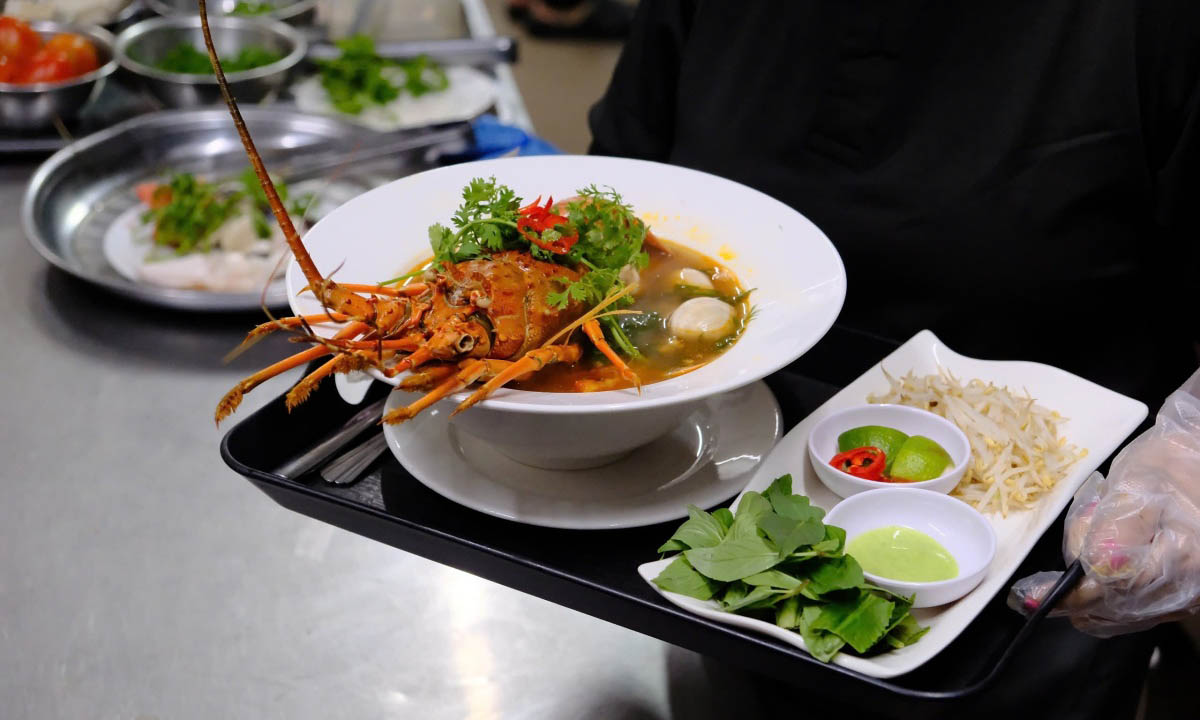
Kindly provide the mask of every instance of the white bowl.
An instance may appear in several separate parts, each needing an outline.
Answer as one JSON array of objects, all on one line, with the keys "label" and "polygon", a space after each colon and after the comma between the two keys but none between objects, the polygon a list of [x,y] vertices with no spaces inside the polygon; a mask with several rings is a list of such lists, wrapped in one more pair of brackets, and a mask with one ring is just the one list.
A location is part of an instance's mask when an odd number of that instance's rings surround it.
[{"label": "white bowl", "polygon": [[[814,427],[808,438],[808,450],[810,459],[818,477],[825,486],[840,497],[847,498],[853,495],[886,487],[901,489],[918,489],[949,493],[963,477],[971,457],[970,443],[964,433],[953,423],[935,414],[919,409],[900,405],[872,404],[853,407],[829,415]],[[840,434],[850,429],[869,425],[885,426],[899,430],[909,435],[922,435],[935,441],[947,451],[954,464],[939,477],[927,481],[886,484],[857,477],[839,470],[830,465],[830,460],[839,452],[837,439]]]},{"label": "white bowl", "polygon": [[824,522],[845,529],[847,545],[857,535],[879,528],[896,525],[923,532],[937,541],[955,557],[960,574],[952,579],[934,582],[907,582],[887,578],[863,571],[870,582],[904,597],[915,595],[914,608],[939,606],[954,601],[970,592],[983,579],[996,553],[996,535],[991,525],[985,518],[966,503],[937,492],[896,487],[886,487],[855,495],[842,501],[826,515]]},{"label": "white bowl", "polygon": [[[515,460],[542,467],[580,467],[601,464],[654,439],[676,426],[700,400],[747,385],[794,361],[823,336],[840,311],[847,287],[840,256],[823,233],[795,210],[752,188],[702,172],[653,162],[603,157],[545,156],[483,161],[450,166],[406,177],[361,195],[325,216],[304,238],[318,268],[346,282],[374,282],[400,274],[431,255],[426,227],[435,222],[447,223],[461,201],[461,190],[472,178],[493,176],[525,198],[567,197],[588,184],[608,185],[618,190],[656,234],[714,257],[734,271],[745,287],[755,289],[750,298],[757,312],[738,342],[711,363],[691,373],[641,388],[587,393],[545,393],[503,388],[478,406],[454,418],[460,428],[490,442]],[[293,310],[299,315],[322,312],[312,294],[296,295],[307,284],[293,259],[286,277]],[[461,392],[450,399],[456,404],[467,396]],[[328,334],[337,327],[332,325],[318,329]]]}]

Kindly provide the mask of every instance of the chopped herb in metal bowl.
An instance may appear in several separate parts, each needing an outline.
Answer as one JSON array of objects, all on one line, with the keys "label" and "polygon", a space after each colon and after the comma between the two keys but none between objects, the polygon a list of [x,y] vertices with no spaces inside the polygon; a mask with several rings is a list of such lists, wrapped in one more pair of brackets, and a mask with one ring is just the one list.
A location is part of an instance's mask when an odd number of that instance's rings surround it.
[{"label": "chopped herb in metal bowl", "polygon": [[[182,74],[214,74],[208,55],[190,44],[182,43],[168,51],[164,57],[153,65],[159,69]],[[234,55],[221,58],[225,73],[230,73],[247,70],[272,64],[283,59],[284,55],[261,46],[247,46]]]}]

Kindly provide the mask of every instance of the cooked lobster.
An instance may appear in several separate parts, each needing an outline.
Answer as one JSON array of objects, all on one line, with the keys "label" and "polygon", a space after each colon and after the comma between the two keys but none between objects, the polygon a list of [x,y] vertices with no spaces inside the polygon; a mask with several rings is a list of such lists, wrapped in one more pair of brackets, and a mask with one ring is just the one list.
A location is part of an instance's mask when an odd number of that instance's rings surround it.
[{"label": "cooked lobster", "polygon": [[[251,163],[286,240],[314,294],[326,310],[324,314],[274,319],[251,330],[248,340],[282,328],[296,332],[298,340],[315,345],[242,380],[220,400],[214,417],[218,423],[237,409],[244,394],[273,376],[328,355],[334,356],[300,381],[286,396],[289,409],[304,401],[322,379],[333,373],[373,368],[391,378],[405,371],[417,371],[402,380],[400,387],[428,391],[420,400],[390,412],[383,420],[393,423],[408,419],[433,403],[477,381],[487,381],[456,409],[456,413],[475,405],[502,386],[554,363],[573,363],[580,359],[581,348],[574,344],[553,344],[578,326],[627,381],[637,384],[639,379],[607,342],[596,315],[623,296],[615,291],[590,307],[575,299],[550,304],[549,294],[577,280],[588,271],[535,258],[529,251],[508,250],[456,263],[444,263],[426,272],[425,281],[396,286],[338,283],[321,273],[304,246],[268,174],[227,85],[211,38],[205,0],[199,0],[202,31],[217,79]],[[548,201],[543,207],[536,202],[522,209],[514,228],[545,253],[566,253],[578,237],[563,237],[561,217]],[[310,326],[324,321],[343,324],[333,337],[320,337]]]}]

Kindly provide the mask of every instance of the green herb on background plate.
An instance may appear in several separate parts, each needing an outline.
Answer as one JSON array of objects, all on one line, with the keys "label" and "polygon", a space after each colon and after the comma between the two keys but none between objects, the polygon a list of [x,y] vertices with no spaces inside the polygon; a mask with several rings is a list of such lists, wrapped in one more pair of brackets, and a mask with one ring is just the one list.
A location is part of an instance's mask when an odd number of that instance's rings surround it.
[{"label": "green herb on background plate", "polygon": [[910,614],[911,598],[900,597],[866,582],[858,562],[844,553],[845,531],[823,523],[824,511],[811,505],[807,497],[792,494],[790,474],[777,478],[764,493],[748,492],[743,495],[736,514],[725,508],[710,513],[689,505],[689,518],[658,551],[679,553],[653,581],[662,590],[716,603],[724,610],[762,619],[800,634],[810,654],[826,663],[847,647],[858,654],[872,654],[911,645],[926,632]]},{"label": "green herb on background plate", "polygon": [[[442,67],[424,55],[408,60],[400,61],[383,58],[376,53],[373,39],[366,35],[355,35],[338,40],[336,44],[342,54],[336,59],[317,62],[321,83],[335,109],[346,114],[359,115],[368,105],[385,105],[398,98],[403,91],[415,97],[446,89],[450,83]],[[399,70],[404,79],[397,84],[389,77],[393,68]]]}]

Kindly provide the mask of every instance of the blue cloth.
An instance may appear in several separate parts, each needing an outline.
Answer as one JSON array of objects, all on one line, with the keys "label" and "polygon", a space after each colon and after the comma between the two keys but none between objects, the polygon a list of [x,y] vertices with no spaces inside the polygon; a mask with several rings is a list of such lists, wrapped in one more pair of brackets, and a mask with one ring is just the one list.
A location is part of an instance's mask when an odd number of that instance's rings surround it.
[{"label": "blue cloth", "polygon": [[545,140],[515,126],[502,124],[495,115],[485,114],[473,121],[472,126],[474,137],[474,145],[460,157],[464,160],[496,158],[513,154],[523,156],[563,154],[561,150]]}]

